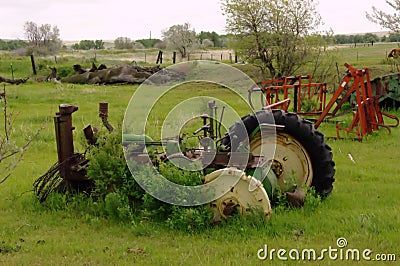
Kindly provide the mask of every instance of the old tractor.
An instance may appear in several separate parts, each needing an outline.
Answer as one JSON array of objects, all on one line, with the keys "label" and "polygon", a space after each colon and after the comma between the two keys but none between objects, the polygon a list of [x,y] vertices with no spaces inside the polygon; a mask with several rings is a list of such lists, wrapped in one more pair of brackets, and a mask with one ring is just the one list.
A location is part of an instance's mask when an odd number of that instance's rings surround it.
[{"label": "old tractor", "polygon": [[[126,152],[127,162],[150,163],[156,165],[158,161],[169,161],[178,165],[187,162],[201,163],[204,176],[203,184],[214,184],[213,190],[221,193],[209,203],[214,212],[214,220],[219,221],[234,213],[246,213],[255,208],[262,210],[267,218],[271,213],[271,201],[278,191],[285,193],[291,206],[302,206],[305,195],[305,187],[311,186],[322,196],[326,196],[332,191],[335,172],[331,149],[325,142],[323,134],[316,130],[312,123],[295,114],[267,106],[262,110],[246,116],[230,127],[227,133],[221,136],[221,123],[216,119],[217,107],[215,101],[209,101],[207,113],[200,116],[204,124],[192,134],[199,135],[199,147],[184,147],[182,137],[158,141],[154,141],[149,136],[129,134],[123,135],[123,145]],[[48,173],[37,180],[34,185],[36,194],[44,201],[50,190],[61,190],[65,189],[82,190],[90,188],[94,183],[86,177],[85,166],[88,162],[85,157],[74,152],[73,137],[72,114],[79,108],[66,104],[61,104],[54,119],[58,154],[58,163],[51,168]],[[105,127],[111,132],[113,128],[108,122],[108,103],[99,103],[99,114]],[[90,126],[83,129],[89,144],[95,144],[95,134]],[[165,153],[155,152],[148,155],[152,147],[165,147]],[[62,180],[61,184],[54,179],[49,179],[58,171]],[[276,152],[264,151],[273,147]],[[272,138],[272,131],[276,132]]]},{"label": "old tractor", "polygon": [[[175,79],[164,79],[166,71],[160,71],[136,89],[127,108],[122,129],[122,141],[126,162],[136,182],[150,195],[165,202],[182,206],[207,205],[214,211],[214,220],[219,221],[235,213],[244,214],[259,208],[266,218],[271,215],[271,201],[284,195],[291,206],[303,206],[307,187],[313,187],[316,193],[324,197],[332,191],[335,171],[331,148],[327,145],[323,134],[315,129],[314,125],[297,114],[285,111],[283,107],[288,104],[289,99],[274,102],[270,101],[258,111],[241,117],[237,115],[236,110],[218,99],[209,96],[201,98],[194,114],[193,102],[199,97],[188,95],[187,107],[181,105],[187,101],[182,101],[169,110],[171,121],[162,121],[163,125],[168,123],[174,128],[181,128],[177,115],[171,115],[178,106],[183,108],[180,112],[199,122],[194,123],[189,133],[170,133],[153,140],[147,132],[145,127],[153,106],[164,106],[157,101],[163,95],[180,84],[187,84],[200,81],[217,84],[243,97],[249,87],[254,86],[254,82],[236,68],[218,63],[205,61],[194,61],[173,66],[168,70],[178,74]],[[78,154],[74,151],[72,114],[79,108],[68,104],[61,104],[54,118],[58,156],[58,162],[34,184],[36,194],[44,201],[51,190],[63,191],[68,190],[89,191],[95,183],[86,176],[87,158],[82,154]],[[188,171],[197,171],[202,178],[200,186],[185,186],[173,183],[158,174],[158,166],[166,164]],[[108,103],[99,103],[99,115],[105,128],[112,132],[113,128],[108,121]],[[96,131],[89,126],[84,129],[84,134],[89,145],[96,145]],[[320,95],[324,98],[325,86],[315,85],[321,91]],[[144,174],[136,172],[136,169],[151,168]],[[153,129],[160,119],[155,119],[149,127]],[[219,104],[223,104],[222,111],[218,114]],[[307,91],[311,94],[313,90],[308,86]],[[299,96],[298,105],[303,98]],[[157,192],[151,189],[157,187]]]}]

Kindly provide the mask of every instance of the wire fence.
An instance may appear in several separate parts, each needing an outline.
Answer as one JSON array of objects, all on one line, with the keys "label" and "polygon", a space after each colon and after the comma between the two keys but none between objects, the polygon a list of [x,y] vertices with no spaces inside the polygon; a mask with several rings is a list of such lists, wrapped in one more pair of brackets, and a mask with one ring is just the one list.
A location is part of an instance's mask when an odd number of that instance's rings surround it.
[{"label": "wire fence", "polygon": [[187,54],[186,57],[182,57],[179,53],[168,51],[164,51],[160,50],[158,53],[153,51],[149,52],[145,51],[132,54],[132,61],[148,63],[163,64],[171,64],[183,62],[187,61],[200,60],[208,60],[226,62],[233,63],[237,63],[239,59],[237,55],[232,51],[228,50],[206,51],[199,51]]}]

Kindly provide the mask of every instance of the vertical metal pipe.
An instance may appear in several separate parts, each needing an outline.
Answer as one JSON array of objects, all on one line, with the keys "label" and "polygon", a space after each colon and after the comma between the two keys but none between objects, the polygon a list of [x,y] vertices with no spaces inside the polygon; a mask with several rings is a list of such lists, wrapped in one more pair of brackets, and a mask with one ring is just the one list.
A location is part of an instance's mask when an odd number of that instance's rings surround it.
[{"label": "vertical metal pipe", "polygon": [[[78,107],[68,104],[59,104],[59,110],[54,118],[56,138],[57,145],[58,159],[59,163],[63,163],[74,155],[73,134],[74,127],[72,125],[72,113],[78,110]],[[61,170],[61,175],[64,179],[68,179],[68,171],[69,165],[64,165]]]}]

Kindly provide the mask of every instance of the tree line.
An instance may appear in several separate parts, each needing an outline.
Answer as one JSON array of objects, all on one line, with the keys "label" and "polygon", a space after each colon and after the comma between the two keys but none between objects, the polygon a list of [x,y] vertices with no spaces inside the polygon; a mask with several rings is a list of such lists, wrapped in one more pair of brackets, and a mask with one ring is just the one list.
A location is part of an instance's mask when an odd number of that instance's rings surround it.
[{"label": "tree line", "polygon": [[[327,45],[346,43],[361,43],[383,41],[399,41],[400,23],[399,14],[387,14],[372,6],[372,13],[366,13],[367,18],[392,32],[388,37],[380,38],[376,35],[371,33],[360,35],[333,35],[329,33],[323,34],[315,31],[322,23],[322,19],[316,8],[317,0],[221,0],[221,9],[226,19],[226,28],[229,35],[223,36],[213,32],[201,32],[197,34],[188,23],[172,26],[162,32],[162,40],[156,40],[146,39],[134,41],[127,37],[120,37],[115,40],[113,45],[118,49],[130,49],[136,47],[147,48],[151,47],[164,48],[178,52],[182,58],[186,57],[192,50],[203,47],[230,47],[244,61],[260,67],[261,71],[269,76],[274,77],[294,75],[304,65],[315,63],[313,67],[314,72],[321,69],[321,57],[325,54]],[[59,31],[57,27],[49,24],[38,25],[33,22],[26,22],[24,27],[25,33],[29,46],[39,52],[44,48],[52,52],[56,51],[60,46]],[[104,43],[100,40],[93,41],[85,40],[73,46],[76,49],[104,49]],[[396,11],[400,10],[400,0],[385,0]]]},{"label": "tree line", "polygon": [[[382,37],[377,36],[376,34],[368,33],[364,34],[350,35],[338,34],[326,39],[330,39],[329,44],[346,44],[380,42],[400,42],[400,33],[391,33]],[[132,49],[136,47],[141,48],[165,48],[165,45],[161,39],[139,39],[134,41],[127,37],[118,37],[114,42],[114,49]],[[215,32],[208,32],[202,31],[196,35],[200,46],[208,48],[212,47],[219,48],[228,48],[229,40],[233,35],[220,35]],[[75,50],[105,49],[105,44],[103,40],[81,40],[81,41],[70,46]],[[0,50],[14,51],[21,48],[25,48],[29,46],[29,42],[24,40],[6,40],[0,39]]]}]

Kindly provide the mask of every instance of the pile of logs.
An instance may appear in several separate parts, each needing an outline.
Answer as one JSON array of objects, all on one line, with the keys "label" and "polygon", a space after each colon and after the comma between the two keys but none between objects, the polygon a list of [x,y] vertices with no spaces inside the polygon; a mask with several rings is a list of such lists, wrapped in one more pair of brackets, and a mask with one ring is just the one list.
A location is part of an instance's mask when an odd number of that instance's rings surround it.
[{"label": "pile of logs", "polygon": [[88,69],[84,69],[79,65],[74,65],[75,75],[61,79],[61,82],[80,84],[140,84],[154,74],[162,70],[162,80],[157,82],[164,83],[170,80],[183,79],[182,74],[180,73],[165,69],[159,66],[149,67],[144,67],[132,64],[129,64],[108,68],[103,64],[98,67],[94,64],[92,64],[92,68]]},{"label": "pile of logs", "polygon": [[[39,82],[44,81],[53,81],[57,83],[61,82],[63,83],[86,84],[141,84],[151,76],[158,72],[157,79],[152,79],[152,81],[160,84],[168,82],[172,80],[184,80],[184,74],[167,68],[163,68],[158,65],[153,67],[144,67],[133,64],[127,64],[120,66],[116,66],[108,69],[103,63],[97,67],[93,62],[92,67],[87,69],[83,68],[82,66],[77,64],[73,66],[73,68],[76,74],[62,79],[58,81],[57,69],[53,67],[48,67],[51,69],[51,73],[47,76],[34,78],[34,80]],[[5,82],[13,84],[19,84],[24,83],[30,78],[18,79],[11,79],[0,77],[0,83]]]}]

